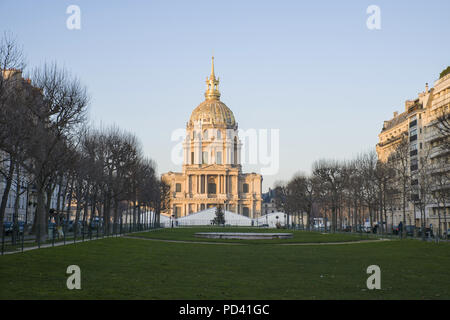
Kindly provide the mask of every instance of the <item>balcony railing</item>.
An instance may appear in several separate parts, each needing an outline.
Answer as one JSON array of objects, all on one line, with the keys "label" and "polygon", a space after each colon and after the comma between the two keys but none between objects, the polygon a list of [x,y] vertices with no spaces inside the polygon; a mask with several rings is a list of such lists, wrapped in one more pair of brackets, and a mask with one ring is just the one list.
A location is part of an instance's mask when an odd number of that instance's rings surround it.
[{"label": "balcony railing", "polygon": [[383,147],[390,144],[402,139],[402,136],[398,136],[391,138],[383,142],[378,143],[379,148],[380,147]]},{"label": "balcony railing", "polygon": [[427,143],[435,141],[443,138],[443,137],[440,132],[436,131],[433,131],[433,132],[426,134],[425,138],[425,142]]},{"label": "balcony railing", "polygon": [[448,104],[450,104],[450,95],[445,95],[442,97],[438,98],[433,101],[432,110],[439,108]]},{"label": "balcony railing", "polygon": [[431,153],[430,156],[431,159],[433,159],[440,156],[448,155],[450,151],[439,147],[435,147]]}]

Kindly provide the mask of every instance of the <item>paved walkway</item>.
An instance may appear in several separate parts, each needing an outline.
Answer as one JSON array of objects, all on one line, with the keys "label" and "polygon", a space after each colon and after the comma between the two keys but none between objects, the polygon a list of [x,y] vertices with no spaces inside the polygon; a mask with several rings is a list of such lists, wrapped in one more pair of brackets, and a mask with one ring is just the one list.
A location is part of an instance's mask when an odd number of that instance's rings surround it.
[{"label": "paved walkway", "polygon": [[197,241],[179,240],[159,239],[142,237],[124,236],[124,238],[134,239],[143,240],[153,241],[166,242],[180,243],[184,243],[205,244],[209,244],[228,245],[244,245],[241,243],[235,243],[229,242],[231,243],[221,242],[217,242]]},{"label": "paved walkway", "polygon": [[[36,246],[30,247],[24,247],[22,252],[21,249],[17,251],[5,251],[4,255],[20,253],[33,250],[68,245],[85,242],[99,240],[107,238],[112,238],[121,237],[131,239],[172,243],[202,244],[225,245],[246,245],[242,243],[224,242],[193,241],[183,240],[178,240],[160,239],[139,237],[124,235],[114,235],[112,236],[107,236],[100,238],[87,239],[83,240],[72,241],[60,242],[50,243],[41,245],[40,247]],[[377,242],[390,241],[390,239],[383,239],[368,240],[364,240],[341,242],[308,243],[275,243],[272,245],[291,246],[304,246],[327,245],[340,245],[353,244],[364,243]],[[139,231],[135,233],[139,233],[143,231]]]},{"label": "paved walkway", "polygon": [[349,244],[366,243],[375,242],[392,241],[389,239],[385,239],[384,237],[384,239],[364,240],[353,241],[337,242],[310,243],[283,243],[278,245],[293,245],[297,246],[306,245],[310,246],[313,245],[338,245]]},{"label": "paved walkway", "polygon": [[[111,238],[122,237],[125,235],[123,234],[118,234],[120,235],[102,236],[104,237],[95,238],[89,239],[91,238],[86,238],[83,240],[81,239],[74,242],[73,240],[67,240],[65,243],[62,241],[55,242],[54,244],[50,243],[39,245],[41,246],[24,247],[22,252],[21,247],[19,250],[13,251],[6,251],[3,253],[4,255],[9,254],[21,253],[27,251],[35,250],[37,249],[54,247],[79,243],[90,241],[99,240],[107,238]],[[149,231],[153,231],[161,229],[159,228],[154,228],[156,229],[137,231],[127,234],[140,233]],[[0,255],[1,257],[1,252]]]},{"label": "paved walkway", "polygon": [[[207,244],[230,245],[246,245],[242,243],[224,242],[217,242],[197,241],[181,240],[177,240],[159,239],[142,237],[124,236],[124,238],[152,241],[166,242],[181,243]],[[349,244],[366,243],[375,242],[390,241],[390,239],[375,239],[373,240],[360,240],[356,241],[336,242],[311,243],[275,243],[272,245],[280,245],[287,246],[285,245],[296,246],[301,246],[324,245],[338,245]]]},{"label": "paved walkway", "polygon": [[107,238],[112,238],[121,237],[124,235],[114,235],[112,236],[106,236],[98,238],[91,238],[93,239],[86,238],[83,240],[77,240],[74,242],[73,240],[69,240],[64,243],[63,241],[59,242],[55,242],[54,244],[50,243],[43,244],[39,246],[25,247],[24,246],[23,251],[22,251],[21,247],[19,250],[15,251],[6,251],[2,254],[5,254],[3,255],[20,253],[24,252],[38,249],[55,247],[60,246],[68,245],[85,242],[91,241],[100,240]]}]

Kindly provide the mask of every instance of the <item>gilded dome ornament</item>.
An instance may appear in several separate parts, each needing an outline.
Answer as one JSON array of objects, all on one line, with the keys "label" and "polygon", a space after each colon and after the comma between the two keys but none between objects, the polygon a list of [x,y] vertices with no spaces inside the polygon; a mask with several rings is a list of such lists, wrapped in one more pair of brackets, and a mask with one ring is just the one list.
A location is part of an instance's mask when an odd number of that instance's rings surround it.
[{"label": "gilded dome ornament", "polygon": [[196,122],[200,121],[204,124],[210,124],[214,126],[230,128],[235,128],[236,124],[234,116],[232,112],[224,103],[220,101],[219,82],[219,78],[216,79],[214,71],[214,57],[212,57],[211,73],[206,82],[207,86],[205,94],[205,100],[198,106],[194,109],[191,115],[190,120],[188,125],[192,126]]}]

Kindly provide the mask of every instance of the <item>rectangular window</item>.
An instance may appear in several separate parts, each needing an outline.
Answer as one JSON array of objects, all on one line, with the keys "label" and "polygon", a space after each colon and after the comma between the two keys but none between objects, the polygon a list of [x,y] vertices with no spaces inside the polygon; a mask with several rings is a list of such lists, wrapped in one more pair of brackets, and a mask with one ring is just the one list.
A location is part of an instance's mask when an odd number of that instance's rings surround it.
[{"label": "rectangular window", "polygon": [[249,185],[246,183],[244,183],[243,186],[243,193],[248,193]]},{"label": "rectangular window", "polygon": [[176,183],[176,192],[181,192],[181,184],[180,183]]},{"label": "rectangular window", "polygon": [[216,164],[222,164],[222,152],[217,152],[216,155]]},{"label": "rectangular window", "polygon": [[194,152],[191,152],[191,164],[194,164]]},{"label": "rectangular window", "polygon": [[204,164],[208,164],[208,152],[203,152],[202,155],[202,163]]}]

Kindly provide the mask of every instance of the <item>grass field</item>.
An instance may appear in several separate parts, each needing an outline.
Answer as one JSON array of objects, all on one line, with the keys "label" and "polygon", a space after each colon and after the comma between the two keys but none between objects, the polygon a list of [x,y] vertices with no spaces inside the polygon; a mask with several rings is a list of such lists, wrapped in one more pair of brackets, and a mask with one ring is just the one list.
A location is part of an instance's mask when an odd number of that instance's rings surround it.
[{"label": "grass field", "polygon": [[[277,244],[245,245],[224,245],[164,242],[141,239],[110,238],[77,244],[37,250],[0,257],[0,299],[450,299],[450,245],[446,243],[437,244],[411,240],[312,246],[282,246]],[[82,290],[67,290],[66,285],[66,267],[73,264],[80,266]],[[381,290],[367,290],[367,266],[376,264],[381,267]],[[147,232],[147,237],[166,237],[165,231],[170,239],[182,239],[188,237],[187,229]],[[313,236],[319,242],[329,235],[324,235],[299,232],[296,236],[298,242],[310,242]]]},{"label": "grass field", "polygon": [[[377,239],[377,237],[370,237],[366,234],[357,235],[348,233],[349,234],[337,234],[313,232],[309,232],[293,230],[257,228],[235,227],[184,227],[182,228],[177,228],[159,229],[149,232],[145,232],[132,235],[135,236],[153,239],[174,240],[184,241],[207,242],[241,243],[254,245],[261,244],[295,243],[313,243],[336,242],[340,242],[357,241],[371,239]],[[293,233],[293,238],[288,239],[247,240],[227,239],[216,239],[195,237],[196,232],[246,232],[269,233]]]}]

